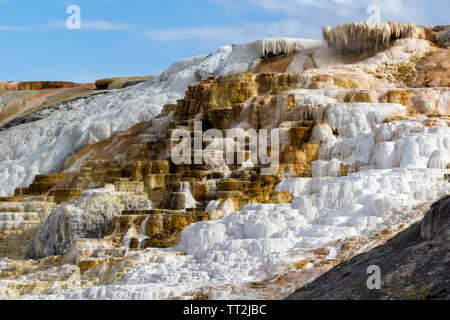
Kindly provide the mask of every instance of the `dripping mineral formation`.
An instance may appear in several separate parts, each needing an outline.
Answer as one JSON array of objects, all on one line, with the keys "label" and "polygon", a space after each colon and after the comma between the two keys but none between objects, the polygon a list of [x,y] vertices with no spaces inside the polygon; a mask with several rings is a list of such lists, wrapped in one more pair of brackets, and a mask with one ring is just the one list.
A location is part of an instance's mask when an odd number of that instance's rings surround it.
[{"label": "dripping mineral formation", "polygon": [[[283,38],[265,39],[245,44],[221,47],[213,54],[189,58],[176,62],[164,72],[147,78],[119,78],[98,80],[96,93],[92,84],[73,97],[50,100],[43,108],[41,102],[22,103],[36,92],[7,90],[0,92],[0,218],[0,299],[283,299],[345,261],[379,246],[421,220],[432,204],[450,194],[450,111],[448,27],[424,27],[406,23],[352,23],[323,29],[323,41]],[[253,131],[279,129],[279,161],[272,175],[260,174],[268,165],[251,161],[248,141],[222,138],[203,139],[201,150],[211,146],[219,153],[227,151],[222,146],[231,146],[245,154],[243,164],[229,164],[221,162],[175,164],[170,157],[178,142],[171,135],[180,128],[193,137],[199,131],[194,124],[201,121],[203,130],[216,129],[224,134],[228,130]],[[22,105],[16,109],[10,106],[12,99]],[[6,83],[0,88],[9,89],[18,84]]]}]

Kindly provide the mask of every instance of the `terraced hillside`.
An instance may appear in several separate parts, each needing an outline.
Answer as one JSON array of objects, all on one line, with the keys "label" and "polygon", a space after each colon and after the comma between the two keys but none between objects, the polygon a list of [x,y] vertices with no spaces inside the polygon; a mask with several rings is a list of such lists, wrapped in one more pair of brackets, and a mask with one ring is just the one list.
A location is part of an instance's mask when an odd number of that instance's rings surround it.
[{"label": "terraced hillside", "polygon": [[[450,194],[450,147],[449,50],[442,41],[440,28],[420,27],[408,23],[352,24],[324,28],[324,41],[279,38],[220,48],[215,54],[190,58],[174,63],[168,70],[134,86],[64,103],[37,121],[9,128],[0,133],[0,192],[5,197],[0,199],[0,220],[5,221],[0,231],[0,252],[6,252],[0,263],[0,298],[32,299],[282,299],[344,261],[383,244],[421,219],[432,203]],[[208,130],[199,146],[187,144],[191,152],[188,163],[177,163],[172,156],[179,149],[180,133],[193,137]],[[268,147],[252,150],[251,136],[268,129]]]}]

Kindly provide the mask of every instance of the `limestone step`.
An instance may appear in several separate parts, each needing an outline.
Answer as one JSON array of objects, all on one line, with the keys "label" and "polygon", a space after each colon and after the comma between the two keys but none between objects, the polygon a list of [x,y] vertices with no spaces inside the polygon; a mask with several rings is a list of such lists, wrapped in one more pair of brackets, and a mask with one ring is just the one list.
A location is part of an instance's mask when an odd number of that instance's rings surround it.
[{"label": "limestone step", "polygon": [[123,210],[121,214],[125,216],[137,216],[146,215],[146,216],[158,213],[162,213],[162,211],[156,210]]},{"label": "limestone step", "polygon": [[15,189],[14,196],[26,196],[31,195],[31,192],[29,187],[20,187]]},{"label": "limestone step", "polygon": [[31,197],[28,195],[24,195],[22,196],[6,197],[0,197],[0,202],[12,202],[12,203],[16,202],[20,202],[20,201],[29,197]]},{"label": "limestone step", "polygon": [[83,189],[70,188],[67,188],[63,189],[54,189],[50,190],[49,195],[54,197],[55,202],[59,204],[60,203],[67,202],[75,199],[81,196],[82,190]]},{"label": "limestone step", "polygon": [[102,239],[75,239],[72,243],[72,245],[64,257],[64,262],[77,263],[82,259],[98,258],[113,257],[122,257],[126,254],[126,249],[122,247],[115,247],[113,239],[107,237]]},{"label": "limestone step", "polygon": [[68,178],[68,174],[63,173],[61,174],[44,174],[36,175],[33,184],[30,185],[30,192],[36,195],[41,195],[47,192],[58,182],[64,180]]},{"label": "limestone step", "polygon": [[40,218],[38,213],[36,212],[0,212],[0,221],[33,221],[40,222]]},{"label": "limestone step", "polygon": [[156,209],[153,209],[149,210],[126,210],[122,211],[122,216],[131,217],[139,217],[143,216],[148,217],[158,214],[172,215],[175,214],[182,214],[186,213],[182,210],[170,210]]},{"label": "limestone step", "polygon": [[40,195],[42,196],[36,196],[26,197],[20,202],[42,202],[53,203],[55,202],[55,198],[52,196]]},{"label": "limestone step", "polygon": [[42,223],[39,221],[0,221],[0,231],[15,230],[25,230],[30,229],[34,227],[40,227]]},{"label": "limestone step", "polygon": [[115,184],[115,188],[117,192],[125,192],[140,193],[144,192],[145,188],[145,186],[143,182],[116,182]]},{"label": "limestone step", "polygon": [[27,212],[29,205],[29,203],[19,202],[0,202],[0,213],[13,212]]},{"label": "limestone step", "polygon": [[[9,218],[12,217],[8,213],[34,213],[35,220],[43,222],[48,216],[56,205],[56,203],[43,202],[41,201],[33,202],[0,202],[0,215],[3,215],[3,218],[0,218],[0,220],[5,219],[9,220],[14,218]],[[15,216],[19,217],[20,215]],[[26,215],[29,217],[30,215]]]}]

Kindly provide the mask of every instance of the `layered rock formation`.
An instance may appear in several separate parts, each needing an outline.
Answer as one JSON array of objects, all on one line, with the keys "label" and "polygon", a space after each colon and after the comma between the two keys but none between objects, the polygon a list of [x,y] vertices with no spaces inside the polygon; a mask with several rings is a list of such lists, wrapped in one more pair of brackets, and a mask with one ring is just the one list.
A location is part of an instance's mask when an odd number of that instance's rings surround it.
[{"label": "layered rock formation", "polygon": [[0,82],[2,86],[2,90],[34,90],[53,89],[68,88],[72,88],[80,85],[72,82],[56,81],[43,81],[21,82],[14,82],[8,81],[10,82]]},{"label": "layered rock formation", "polygon": [[0,256],[19,260],[27,257],[27,252],[30,241],[40,229],[44,221],[50,214],[55,205],[45,199],[34,198],[36,199],[28,199],[22,202],[0,202]]},{"label": "layered rock formation", "polygon": [[[42,120],[5,131],[0,136],[2,145],[0,171],[3,201],[20,203],[47,200],[54,208],[44,223],[30,233],[29,257],[41,259],[21,265],[16,260],[4,259],[0,271],[0,296],[6,298],[94,299],[261,298],[283,298],[341,262],[386,242],[421,218],[430,204],[449,193],[450,158],[448,49],[438,46],[437,31],[406,24],[385,24],[386,36],[382,46],[360,45],[361,51],[371,50],[371,58],[354,57],[356,39],[373,36],[371,23],[329,28],[325,37],[331,50],[319,42],[293,39],[267,39],[237,46],[222,47],[215,54],[181,60],[165,71],[136,86],[79,100],[63,105]],[[191,137],[213,128],[214,135],[204,137],[199,149],[208,150],[201,162],[180,163],[173,160],[173,151],[179,147],[179,131]],[[278,161],[266,162],[256,156],[250,144],[252,132],[277,129],[279,141],[269,133],[268,148],[259,150],[269,158],[278,155]],[[201,151],[197,149],[188,158],[195,161]],[[349,39],[344,46],[341,37]]]},{"label": "layered rock formation", "polygon": [[119,215],[125,208],[130,209],[148,209],[149,204],[146,195],[132,192],[117,192],[113,186],[108,186],[110,187],[103,190],[99,189],[92,191],[84,191],[80,198],[57,206],[36,235],[30,244],[28,253],[31,258],[43,258],[49,256],[60,255],[64,255],[68,247],[70,247],[74,239],[85,238],[101,238],[108,229],[112,226],[111,222],[114,216]]},{"label": "layered rock formation", "polygon": [[94,86],[90,84],[79,84],[63,82],[16,82],[12,84],[8,83],[5,91],[0,90],[0,130],[3,131],[10,127],[16,126],[25,123],[40,120],[46,114],[41,110],[51,109],[64,102],[87,96],[93,93]]},{"label": "layered rock formation", "polygon": [[[72,82],[52,81],[16,82],[0,82],[0,131],[22,124],[41,120],[49,114],[49,109],[57,109],[61,103],[69,104],[78,99],[88,97],[94,94],[99,94],[106,90],[119,89],[129,87],[147,81],[150,77],[123,77],[121,78],[115,78],[103,79],[96,81],[96,84],[77,84]],[[96,92],[94,89],[101,90]]]},{"label": "layered rock formation", "polygon": [[[116,133],[127,130],[134,124],[150,120],[159,114],[166,103],[176,103],[176,99],[181,99],[188,85],[212,75],[223,75],[248,71],[259,63],[264,52],[261,48],[267,48],[264,44],[271,41],[262,41],[258,45],[250,44],[220,47],[214,55],[206,55],[185,59],[175,63],[163,73],[154,76],[147,82],[106,94],[95,95],[69,102],[51,110],[46,110],[40,114],[42,119],[33,123],[11,128],[3,132],[0,138],[0,195],[11,195],[16,187],[24,187],[31,183],[35,174],[53,172],[61,170],[67,158],[84,146],[104,140]],[[303,40],[283,40],[280,47],[272,46],[277,53],[287,45],[293,50],[298,50]],[[318,46],[317,42],[305,41],[305,46],[313,48]],[[40,157],[45,153],[46,157]]]}]

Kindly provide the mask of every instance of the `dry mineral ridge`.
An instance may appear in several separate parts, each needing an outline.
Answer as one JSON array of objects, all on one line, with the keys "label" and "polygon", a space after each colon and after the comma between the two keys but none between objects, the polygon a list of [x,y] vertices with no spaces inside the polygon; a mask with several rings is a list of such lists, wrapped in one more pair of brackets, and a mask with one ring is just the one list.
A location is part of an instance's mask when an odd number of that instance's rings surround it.
[{"label": "dry mineral ridge", "polygon": [[[171,299],[448,299],[450,290],[450,127],[450,26],[425,27],[407,23],[349,23],[323,28],[323,40],[276,38],[220,47],[215,53],[176,61],[164,72],[147,77],[101,79],[94,84],[62,82],[0,82],[0,299],[51,300],[76,299]],[[202,121],[203,129],[244,132],[279,129],[279,162],[269,176],[261,173],[269,165],[253,161],[247,141],[215,137],[203,140],[203,146],[225,146],[240,150],[246,161],[234,164],[220,162],[175,164],[170,157],[178,142],[171,134],[180,129],[194,135],[196,121]],[[366,284],[368,267],[373,264],[381,268],[381,290],[371,290]],[[225,148],[217,147],[219,154],[226,154]]]}]

